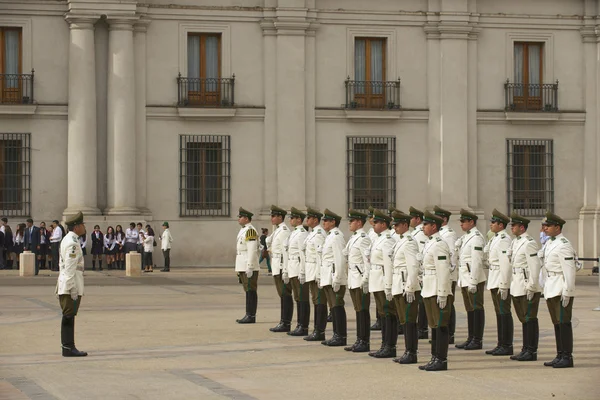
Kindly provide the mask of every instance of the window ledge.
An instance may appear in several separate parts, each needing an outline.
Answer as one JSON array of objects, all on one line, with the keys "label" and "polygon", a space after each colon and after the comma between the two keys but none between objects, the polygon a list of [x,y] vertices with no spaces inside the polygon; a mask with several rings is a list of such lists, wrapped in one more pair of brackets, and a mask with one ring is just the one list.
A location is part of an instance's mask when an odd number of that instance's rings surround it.
[{"label": "window ledge", "polygon": [[237,108],[207,108],[185,107],[177,107],[179,117],[193,119],[217,120],[233,118],[236,114]]},{"label": "window ledge", "polygon": [[25,104],[27,105],[19,104],[0,104],[0,115],[34,115],[37,108],[37,104]]},{"label": "window ledge", "polygon": [[354,122],[382,122],[398,120],[401,118],[402,111],[398,110],[365,110],[345,109],[345,114],[347,119]]},{"label": "window ledge", "polygon": [[558,121],[560,117],[560,113],[556,112],[505,112],[506,120],[513,123],[546,123],[551,122]]}]

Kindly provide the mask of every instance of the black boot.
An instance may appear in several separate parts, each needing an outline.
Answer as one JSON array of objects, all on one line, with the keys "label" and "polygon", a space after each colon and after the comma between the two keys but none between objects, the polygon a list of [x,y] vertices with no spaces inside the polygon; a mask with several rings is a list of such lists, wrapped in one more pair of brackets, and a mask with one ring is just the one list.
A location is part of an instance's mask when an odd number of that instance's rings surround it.
[{"label": "black boot", "polygon": [[371,327],[370,325],[370,330],[376,331],[380,331],[382,328],[381,319],[378,313],[377,312],[377,317],[375,322]]},{"label": "black boot", "polygon": [[74,339],[74,325],[75,317],[71,317],[63,316],[61,323],[61,331],[62,353],[63,357],[80,357],[87,356],[87,352],[83,352],[78,350],[75,346]]},{"label": "black boot", "polygon": [[407,322],[404,326],[405,346],[405,353],[401,357],[394,359],[394,361],[403,364],[412,364],[417,363],[418,333],[417,327],[416,323]]},{"label": "black boot", "polygon": [[297,303],[298,315],[298,327],[293,332],[287,333],[291,336],[304,336],[308,335],[308,327],[310,316],[310,303],[302,301]]},{"label": "black boot", "polygon": [[297,325],[295,329],[287,333],[287,335],[292,336],[304,336],[308,334],[307,332],[305,333],[299,334],[299,332],[302,332],[302,328],[301,323],[303,317],[304,311],[303,304],[300,302],[296,302],[297,320]]},{"label": "black boot", "polygon": [[458,344],[455,345],[456,348],[463,349],[472,341],[473,337],[474,314],[474,311],[468,311],[467,313],[468,329],[468,336],[465,342]]},{"label": "black boot", "polygon": [[449,333],[448,327],[438,327],[437,329],[436,358],[429,367],[425,368],[426,371],[442,371],[447,370],[447,361]]},{"label": "black boot", "polygon": [[391,358],[396,357],[396,348],[398,333],[398,323],[397,319],[395,315],[387,315],[385,318],[386,333],[385,336],[385,345],[381,351],[373,355],[373,357],[378,358]]},{"label": "black boot", "polygon": [[290,328],[289,324],[287,327],[287,331],[284,321],[285,307],[284,298],[287,296],[283,296],[281,297],[280,298],[280,321],[275,327],[268,329],[272,332],[289,332]]},{"label": "black boot", "polygon": [[432,329],[432,338],[430,342],[431,344],[431,358],[430,360],[427,364],[417,367],[421,370],[425,370],[433,364],[437,357],[437,329]]},{"label": "black boot", "polygon": [[513,355],[513,336],[514,332],[513,319],[512,314],[505,314],[500,316],[501,325],[502,327],[501,340],[501,346],[497,351],[492,354],[495,356],[506,356]]},{"label": "black boot", "polygon": [[539,330],[538,319],[536,318],[534,319],[530,319],[526,324],[527,334],[526,351],[521,356],[517,358],[517,361],[537,361],[537,353],[539,337]]},{"label": "black boot", "polygon": [[304,338],[304,340],[309,341],[323,341],[325,338],[324,334],[326,323],[327,308],[325,304],[320,304],[318,305],[314,305],[314,329],[312,333]]},{"label": "black boot", "polygon": [[246,312],[244,317],[240,319],[236,319],[237,324],[238,323],[241,323],[241,321],[246,321],[249,315],[248,311],[249,309],[249,293],[247,290],[245,293],[246,300],[245,298],[246,304]]},{"label": "black boot", "polygon": [[418,305],[419,308],[418,313],[418,321],[417,319],[418,327],[418,338],[421,339],[428,339],[428,326],[426,313],[425,309],[424,302],[420,301]]},{"label": "black boot", "polygon": [[329,315],[328,313],[326,321],[329,322],[333,322],[333,319],[332,312],[333,311],[329,310]]},{"label": "black boot", "polygon": [[453,304],[451,308],[451,313],[448,327],[449,329],[449,344],[454,344],[455,342],[455,338],[456,318],[456,310],[454,304]]},{"label": "black boot", "polygon": [[368,309],[362,310],[358,313],[361,315],[361,334],[359,337],[359,343],[352,351],[357,353],[368,352],[370,351],[370,313]]},{"label": "black boot", "polygon": [[382,341],[380,348],[378,350],[369,352],[369,356],[375,356],[375,355],[383,350],[385,346],[386,331],[388,327],[387,327],[385,318],[380,318],[381,331]]},{"label": "black boot", "polygon": [[362,313],[360,312],[356,312],[356,334],[357,338],[354,344],[350,346],[344,348],[345,351],[352,351],[360,344],[362,335]]},{"label": "black boot", "polygon": [[484,309],[474,311],[473,336],[473,338],[469,344],[463,348],[466,350],[477,350],[482,349],[483,345],[482,341],[483,337],[485,322],[485,313]]},{"label": "black boot", "polygon": [[523,356],[527,349],[527,325],[526,323],[522,323],[522,334],[523,342],[521,351],[517,354],[510,357],[511,360],[517,360],[518,358]]},{"label": "black boot", "polygon": [[337,335],[334,335],[334,338],[329,342],[328,346],[333,347],[346,346],[347,342],[347,318],[344,306],[338,306],[333,308],[338,310],[334,314],[334,318],[337,319]]},{"label": "black boot", "polygon": [[560,324],[560,333],[562,349],[562,355],[560,360],[553,365],[553,368],[570,368],[574,367],[572,352],[573,350],[573,338],[572,325],[570,322]]},{"label": "black boot", "polygon": [[257,318],[255,318],[257,303],[257,291],[247,291],[246,294],[246,315],[241,319],[235,321],[241,324],[255,323]]},{"label": "black boot", "polygon": [[337,340],[338,332],[338,321],[335,315],[337,313],[338,309],[337,307],[332,307],[329,311],[329,313],[332,317],[332,328],[333,334],[331,338],[322,341],[321,344],[324,345],[329,345],[329,343],[335,339]]},{"label": "black boot", "polygon": [[496,314],[497,326],[497,337],[498,339],[496,347],[490,350],[485,351],[485,355],[486,354],[492,355],[493,354],[500,349],[503,342],[502,339],[502,323],[500,314]]},{"label": "black boot", "polygon": [[544,363],[544,366],[551,367],[562,359],[562,353],[563,355],[561,336],[560,324],[555,324],[554,326],[555,338],[557,353],[556,357],[551,361],[547,362]]}]

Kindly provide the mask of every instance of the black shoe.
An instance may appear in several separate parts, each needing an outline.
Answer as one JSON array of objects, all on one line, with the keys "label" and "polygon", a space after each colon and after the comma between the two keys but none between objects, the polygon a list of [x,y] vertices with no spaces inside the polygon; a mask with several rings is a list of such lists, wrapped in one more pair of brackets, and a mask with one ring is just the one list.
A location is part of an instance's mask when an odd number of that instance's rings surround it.
[{"label": "black shoe", "polygon": [[425,368],[425,371],[444,371],[448,369],[447,364],[447,360],[442,360],[438,358],[436,358],[429,366]]},{"label": "black shoe", "polygon": [[246,324],[255,323],[256,321],[256,320],[255,316],[247,315],[246,315],[241,319],[236,320],[236,322],[242,324]]},{"label": "black shoe", "polygon": [[354,344],[353,344],[350,346],[344,348],[345,351],[353,351],[360,342],[360,339],[357,339]]},{"label": "black shoe", "polygon": [[169,269],[164,268],[159,271],[161,272],[170,272],[170,269]]},{"label": "black shoe", "polygon": [[334,347],[346,346],[347,344],[347,338],[339,335],[334,335],[334,336],[329,342],[327,345],[327,346]]},{"label": "black shoe", "polygon": [[522,355],[515,359],[518,361],[537,361],[537,352],[533,352],[528,349]]},{"label": "black shoe", "polygon": [[332,337],[329,339],[324,340],[320,343],[323,345],[328,346],[330,345],[328,344],[335,340],[337,341],[337,338],[338,336],[335,332]]},{"label": "black shoe", "polygon": [[572,326],[571,322],[559,324],[560,328],[560,334],[562,353],[561,359],[553,365],[553,368],[570,368],[574,367],[573,356],[572,358],[573,344],[573,337]]},{"label": "black shoe", "polygon": [[406,351],[402,356],[393,360],[393,361],[398,363],[401,364],[414,364],[418,362],[417,355],[417,353]]},{"label": "black shoe", "polygon": [[568,354],[564,354],[560,360],[553,365],[551,366],[554,368],[570,368],[574,367],[574,364],[572,355]]},{"label": "black shoe", "polygon": [[467,340],[465,342],[458,344],[455,345],[456,348],[463,349],[470,344],[470,342],[474,339],[472,338],[467,338]]},{"label": "black shoe", "polygon": [[478,338],[473,338],[464,348],[464,350],[478,350],[483,348],[482,340]]},{"label": "black shoe", "polygon": [[62,347],[62,356],[65,357],[84,357],[88,355],[88,353],[83,351],[79,351],[78,349],[74,347],[70,348],[66,347]]},{"label": "black shoe", "polygon": [[282,321],[280,321],[275,327],[268,329],[272,332],[289,332],[291,327],[290,324],[287,324]]},{"label": "black shoe", "polygon": [[513,346],[500,346],[500,348],[495,352],[491,354],[494,356],[509,356],[514,354]]},{"label": "black shoe", "polygon": [[372,356],[375,358],[392,358],[396,357],[396,349],[397,348],[386,345],[385,347],[375,354]]},{"label": "black shoe", "polygon": [[300,326],[298,326],[294,331],[286,333],[290,336],[304,336],[308,335],[308,328],[303,328]]},{"label": "black shoe", "polygon": [[426,364],[418,367],[421,370],[427,370],[425,369],[432,365],[436,358],[435,356],[432,356],[431,360]]},{"label": "black shoe", "polygon": [[544,364],[543,365],[547,367],[552,367],[562,359],[562,353],[560,353],[556,355],[556,356],[553,360],[548,362],[544,362]]},{"label": "black shoe", "polygon": [[498,344],[496,347],[490,350],[485,351],[485,354],[492,355],[499,350],[500,350],[501,346]]},{"label": "black shoe", "polygon": [[305,341],[323,341],[325,340],[325,336],[324,332],[320,332],[316,330],[314,330],[311,334],[305,337],[304,338]]},{"label": "black shoe", "polygon": [[352,352],[357,353],[369,352],[370,350],[370,344],[367,342],[363,340],[361,340],[357,346],[352,350]]}]

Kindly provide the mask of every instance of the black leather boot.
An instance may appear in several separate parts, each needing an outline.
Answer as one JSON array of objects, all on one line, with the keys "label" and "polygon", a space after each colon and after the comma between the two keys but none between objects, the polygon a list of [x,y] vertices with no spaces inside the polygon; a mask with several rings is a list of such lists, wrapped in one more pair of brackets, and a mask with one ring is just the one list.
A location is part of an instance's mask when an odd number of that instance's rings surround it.
[{"label": "black leather boot", "polygon": [[381,319],[378,313],[377,316],[375,323],[371,326],[370,325],[370,330],[376,331],[380,331],[382,328],[381,321]]},{"label": "black leather boot", "polygon": [[300,302],[296,302],[297,320],[297,325],[294,330],[291,331],[287,333],[287,335],[292,336],[305,336],[308,332],[300,334],[298,333],[302,331],[302,326],[301,322],[303,318],[304,311],[303,304]]},{"label": "black leather boot", "polygon": [[356,312],[356,334],[357,338],[354,344],[350,346],[344,348],[345,351],[352,351],[360,344],[362,335],[362,313],[360,312]]},{"label": "black leather boot", "polygon": [[337,309],[334,314],[334,319],[337,319],[337,333],[328,344],[328,346],[333,347],[346,346],[347,342],[347,318],[344,306],[337,306],[332,309]]},{"label": "black leather boot", "polygon": [[88,356],[87,352],[80,351],[75,347],[74,338],[74,329],[75,317],[71,317],[63,316],[61,323],[61,331],[62,353],[62,357],[79,357]]},{"label": "black leather boot", "polygon": [[503,342],[502,339],[502,323],[500,314],[496,314],[497,326],[497,337],[498,339],[496,347],[490,350],[485,351],[485,355],[486,354],[492,355],[493,354],[500,349]]},{"label": "black leather boot", "polygon": [[398,318],[398,325],[397,332],[398,330],[398,335],[404,335],[404,325],[401,324]]},{"label": "black leather boot", "polygon": [[430,366],[425,368],[426,371],[443,371],[447,370],[447,360],[448,348],[449,332],[448,327],[436,327],[437,332],[436,349],[436,357]]},{"label": "black leather boot", "polygon": [[291,328],[291,320],[293,313],[293,300],[291,296],[284,295],[280,298],[281,310],[281,319],[278,325],[270,329],[270,331],[275,332],[289,332]]},{"label": "black leather boot", "polygon": [[526,351],[521,356],[517,358],[517,361],[537,361],[537,353],[539,337],[539,330],[538,319],[536,318],[534,319],[530,319],[526,324],[527,334]]},{"label": "black leather boot", "polygon": [[250,316],[249,312],[250,308],[250,297],[249,293],[251,293],[247,291],[245,292],[246,298],[246,313],[244,317],[235,321],[238,323],[249,323]]},{"label": "black leather boot", "polygon": [[383,350],[385,346],[386,331],[387,329],[386,321],[384,318],[380,318],[381,331],[382,341],[380,348],[378,350],[369,352],[369,356],[370,356],[374,357],[375,355]]},{"label": "black leather boot", "polygon": [[474,311],[473,336],[473,338],[469,344],[463,348],[466,350],[477,350],[482,349],[483,345],[482,341],[483,337],[485,322],[485,313],[484,309]]},{"label": "black leather boot", "polygon": [[257,297],[257,291],[246,291],[247,297],[247,301],[246,316],[236,322],[243,324],[256,323]]},{"label": "black leather boot", "polygon": [[403,364],[413,364],[418,362],[417,358],[418,336],[417,328],[416,323],[407,322],[404,327],[405,345],[405,353],[401,357],[394,359],[394,361]]},{"label": "black leather boot", "polygon": [[560,333],[562,348],[562,355],[560,360],[553,365],[553,368],[570,368],[574,367],[573,356],[572,357],[573,345],[573,338],[572,325],[570,322],[560,324]]},{"label": "black leather boot", "polygon": [[556,357],[551,361],[547,362],[544,363],[544,366],[551,367],[562,359],[562,352],[563,354],[561,336],[560,324],[555,324],[554,326],[555,338],[557,353]]},{"label": "black leather boot", "polygon": [[423,300],[418,303],[419,310],[418,311],[418,318],[417,322],[418,326],[418,338],[421,339],[428,339],[429,335],[428,334],[428,325],[426,313],[424,304]]},{"label": "black leather boot", "polygon": [[432,338],[430,342],[431,342],[431,358],[430,360],[427,364],[417,367],[421,370],[425,370],[433,364],[437,357],[437,329],[432,329]]},{"label": "black leather boot", "polygon": [[310,316],[310,303],[302,301],[297,303],[297,309],[299,313],[298,316],[298,327],[293,332],[287,333],[291,336],[306,336],[308,333],[308,327]]},{"label": "black leather boot", "polygon": [[473,336],[474,316],[474,311],[469,311],[467,312],[468,332],[468,336],[465,342],[458,344],[455,345],[456,348],[463,349],[473,340]]},{"label": "black leather boot", "polygon": [[359,339],[359,343],[352,351],[357,353],[368,352],[370,351],[370,313],[368,309],[362,310],[359,313],[361,317],[361,333]]},{"label": "black leather boot", "polygon": [[304,340],[309,341],[321,341],[325,340],[325,334],[324,334],[326,326],[327,310],[327,306],[324,304],[314,305],[315,320],[314,321],[314,329],[311,334],[304,338]]},{"label": "black leather boot", "polygon": [[492,354],[495,356],[506,356],[513,355],[513,336],[514,332],[513,319],[512,314],[505,314],[500,316],[501,324],[502,328],[501,339],[501,346],[497,351]]},{"label": "black leather boot", "polygon": [[456,318],[456,310],[454,304],[453,304],[451,308],[451,313],[448,327],[449,329],[449,344],[454,344],[455,342],[455,338]]},{"label": "black leather boot", "polygon": [[397,319],[395,315],[387,315],[385,318],[386,333],[385,336],[385,345],[381,351],[373,355],[374,358],[391,358],[396,357],[396,348],[398,333],[398,323]]},{"label": "black leather boot", "polygon": [[527,323],[522,323],[522,331],[523,343],[521,351],[517,354],[510,357],[511,360],[517,360],[518,358],[523,356],[527,349]]},{"label": "black leather boot", "polygon": [[331,338],[322,341],[321,344],[329,346],[329,344],[332,340],[336,339],[337,341],[338,331],[338,321],[335,315],[338,311],[337,307],[332,307],[329,312],[332,317],[332,328],[333,334]]}]

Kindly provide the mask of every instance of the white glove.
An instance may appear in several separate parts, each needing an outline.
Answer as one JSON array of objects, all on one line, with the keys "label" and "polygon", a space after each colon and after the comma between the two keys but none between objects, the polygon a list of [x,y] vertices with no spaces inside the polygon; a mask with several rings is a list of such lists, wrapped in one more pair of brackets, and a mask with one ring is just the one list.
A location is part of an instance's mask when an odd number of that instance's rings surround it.
[{"label": "white glove", "polygon": [[565,308],[569,305],[571,297],[563,295],[562,296],[562,307]]},{"label": "white glove", "polygon": [[444,309],[446,307],[447,303],[447,296],[437,296],[437,302],[440,309]]},{"label": "white glove", "polygon": [[415,298],[415,293],[413,292],[405,292],[405,296],[406,302],[410,304],[410,303],[414,302]]},{"label": "white glove", "polygon": [[386,288],[384,289],[386,298],[387,301],[392,301],[393,297],[392,293],[391,288]]},{"label": "white glove", "polygon": [[246,274],[248,279],[251,279],[253,275],[254,271],[250,269],[248,269],[247,271],[246,269]]},{"label": "white glove", "polygon": [[368,281],[363,281],[362,286],[363,295],[364,294],[368,294],[369,292],[369,285]]},{"label": "white glove", "polygon": [[76,290],[72,290],[70,293],[72,300],[75,301],[78,299],[78,294]]},{"label": "white glove", "polygon": [[526,292],[527,300],[530,301],[533,299],[535,293],[533,291],[527,290]]},{"label": "white glove", "polygon": [[341,287],[340,283],[333,282],[332,285],[333,291],[337,293],[340,289]]},{"label": "white glove", "polygon": [[501,299],[504,300],[506,300],[508,296],[509,289],[499,289]]},{"label": "white glove", "polygon": [[300,273],[299,276],[299,281],[301,285],[304,285],[306,281],[306,278],[304,273]]},{"label": "white glove", "polygon": [[316,283],[319,289],[322,289],[321,282],[320,278],[316,278]]},{"label": "white glove", "polygon": [[289,276],[287,272],[288,271],[284,271],[282,274],[282,279],[285,284],[288,284],[289,282]]},{"label": "white glove", "polygon": [[477,292],[477,286],[475,285],[469,285],[468,287],[468,291],[473,294]]}]

